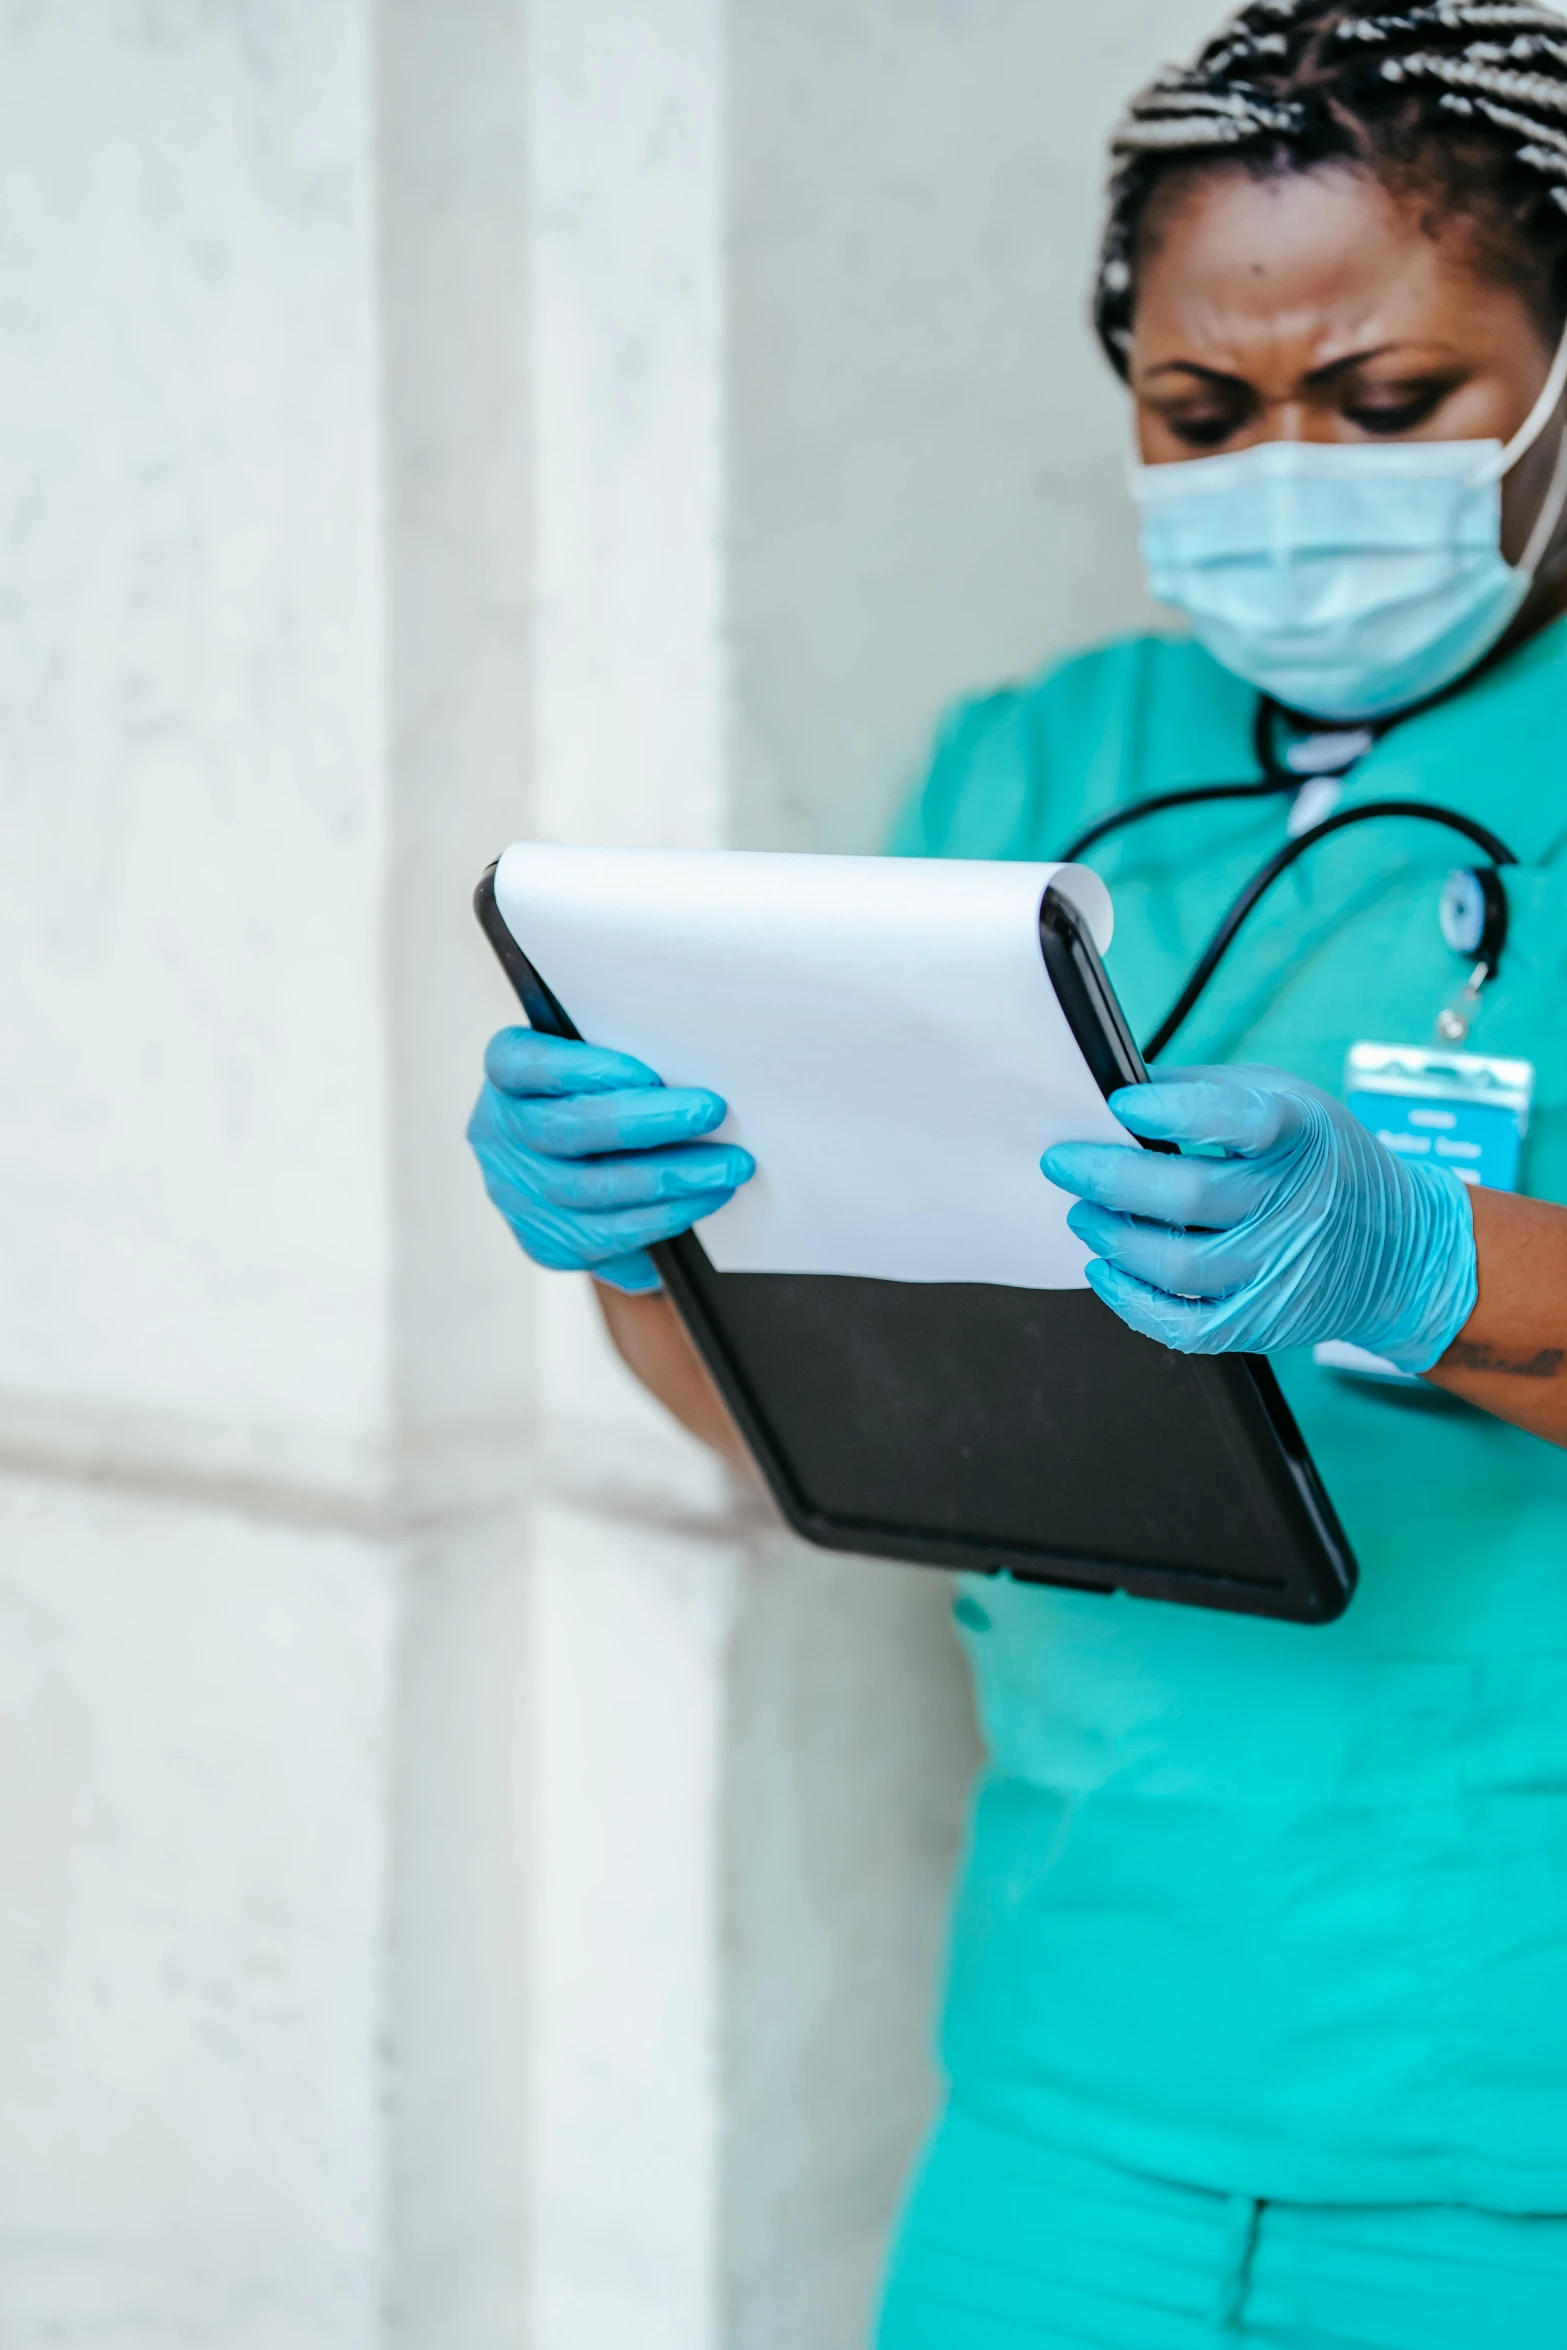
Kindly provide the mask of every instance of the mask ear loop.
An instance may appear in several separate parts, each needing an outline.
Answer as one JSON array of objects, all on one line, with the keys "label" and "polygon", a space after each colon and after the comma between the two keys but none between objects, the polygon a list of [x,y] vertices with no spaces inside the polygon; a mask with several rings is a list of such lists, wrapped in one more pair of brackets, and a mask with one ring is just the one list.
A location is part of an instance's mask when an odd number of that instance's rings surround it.
[{"label": "mask ear loop", "polygon": [[1489,471],[1494,478],[1500,479],[1513,470],[1540,437],[1550,420],[1567,386],[1567,329],[1564,329],[1548,374],[1537,400],[1519,430],[1500,452]]},{"label": "mask ear loop", "polygon": [[1549,488],[1530,537],[1517,567],[1521,575],[1532,582],[1555,534],[1567,502],[1567,421],[1564,421],[1562,436]]},{"label": "mask ear loop", "polygon": [[[1520,429],[1485,470],[1480,478],[1500,481],[1528,454],[1548,425],[1567,387],[1567,330],[1564,330],[1542,390]],[[1563,422],[1562,437],[1551,479],[1520,561],[1514,568],[1520,577],[1532,582],[1567,507],[1567,418]]]}]

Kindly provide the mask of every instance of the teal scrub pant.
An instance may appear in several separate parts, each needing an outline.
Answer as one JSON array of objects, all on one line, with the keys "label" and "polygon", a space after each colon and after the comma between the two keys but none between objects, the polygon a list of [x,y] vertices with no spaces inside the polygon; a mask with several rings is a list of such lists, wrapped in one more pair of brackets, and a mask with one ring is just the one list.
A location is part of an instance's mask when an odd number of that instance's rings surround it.
[{"label": "teal scrub pant", "polygon": [[955,2111],[938,2128],[912,2185],[890,2261],[876,2350],[1236,2350],[1558,2350],[1567,2343],[1567,2217],[1521,2217],[1456,2207],[1340,2207],[1266,2203],[1142,2178],[1081,2157],[1053,2153]]}]

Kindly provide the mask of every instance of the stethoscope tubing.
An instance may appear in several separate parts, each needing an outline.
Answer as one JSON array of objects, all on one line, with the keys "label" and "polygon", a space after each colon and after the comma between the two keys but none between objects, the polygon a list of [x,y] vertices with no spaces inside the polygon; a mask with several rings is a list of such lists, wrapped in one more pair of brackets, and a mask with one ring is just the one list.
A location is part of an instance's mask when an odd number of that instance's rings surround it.
[{"label": "stethoscope tubing", "polygon": [[1253,753],[1263,773],[1259,780],[1243,782],[1207,782],[1153,795],[1121,808],[1112,810],[1079,833],[1063,853],[1062,862],[1077,862],[1090,848],[1122,828],[1178,808],[1231,800],[1241,801],[1262,798],[1298,788],[1302,779],[1281,764],[1274,746],[1274,706],[1267,696],[1259,696],[1253,723]]},{"label": "stethoscope tubing", "polygon": [[1366,821],[1401,818],[1438,824],[1472,841],[1498,868],[1518,862],[1506,843],[1487,827],[1460,813],[1409,799],[1372,802],[1330,815],[1286,844],[1256,872],[1226,912],[1169,1012],[1143,1048],[1145,1060],[1157,1061],[1184,1024],[1252,911],[1275,882],[1322,839]]},{"label": "stethoscope tubing", "polygon": [[[1248,917],[1275,882],[1318,842],[1355,825],[1374,820],[1403,819],[1434,823],[1466,838],[1483,851],[1495,870],[1519,861],[1499,835],[1458,811],[1413,800],[1386,800],[1332,813],[1287,843],[1260,867],[1229,906],[1167,1015],[1142,1048],[1146,1061],[1159,1059],[1189,1017]],[[1299,789],[1306,778],[1281,764],[1274,746],[1275,705],[1265,696],[1259,698],[1254,727],[1254,748],[1264,775],[1253,782],[1194,785],[1151,796],[1109,813],[1082,831],[1065,851],[1063,862],[1075,862],[1103,839],[1124,828],[1181,807],[1257,799]],[[1377,737],[1397,720],[1368,729]],[[1495,952],[1487,968],[1494,973]]]}]

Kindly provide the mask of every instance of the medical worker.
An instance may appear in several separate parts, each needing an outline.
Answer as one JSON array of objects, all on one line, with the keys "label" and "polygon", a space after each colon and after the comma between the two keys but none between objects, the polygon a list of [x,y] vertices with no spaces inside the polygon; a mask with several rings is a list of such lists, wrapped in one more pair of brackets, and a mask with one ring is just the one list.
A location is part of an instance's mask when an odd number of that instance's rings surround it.
[{"label": "medical worker", "polygon": [[[1255,0],[1200,55],[1144,92],[1120,130],[1096,316],[1106,355],[1131,393],[1141,528],[1153,586],[1186,632],[1104,645],[954,709],[892,846],[919,857],[1053,858],[1083,837],[1118,901],[1111,971],[1139,1036],[1162,1031],[1154,1085],[1116,1099],[1126,1125],[1198,1156],[1067,1145],[1040,1174],[1070,1191],[1098,1293],[1133,1326],[1181,1349],[1270,1352],[1363,1567],[1350,1611],[1328,1630],[977,1578],[957,1598],[988,1747],[953,1924],[941,2048],[948,2093],[891,2248],[880,2350],[1179,2350],[1222,2342],[1344,2350],[1497,2350],[1567,2344],[1567,1450],[1567,1243],[1567,1102],[1567,23],[1537,6]],[[751,1171],[743,1152],[709,1140],[723,1106],[613,1053],[509,1030],[494,1041],[472,1135],[493,1199],[539,1263],[591,1272],[626,1360],[686,1422],[732,1453],[737,1442],[641,1251],[715,1209]],[[1497,1171],[1428,1056],[1434,1034],[1461,1044],[1481,1083],[1534,1087],[1526,1157]],[[1410,1048],[1391,1144],[1341,1102],[1347,1057],[1360,1045]],[[1194,996],[1186,983],[1228,909],[1292,842],[1301,843]],[[1439,920],[1445,875],[1469,868]]]}]

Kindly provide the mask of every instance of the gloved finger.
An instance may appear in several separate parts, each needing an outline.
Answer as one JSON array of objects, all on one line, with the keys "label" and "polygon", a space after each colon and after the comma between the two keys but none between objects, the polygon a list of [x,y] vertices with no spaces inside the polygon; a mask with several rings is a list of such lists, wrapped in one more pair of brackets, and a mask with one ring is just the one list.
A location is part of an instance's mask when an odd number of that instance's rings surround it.
[{"label": "gloved finger", "polygon": [[469,1131],[476,1148],[486,1135],[553,1157],[576,1158],[669,1147],[703,1136],[722,1123],[727,1107],[719,1096],[704,1089],[655,1087],[555,1098],[520,1098],[486,1085]]},{"label": "gloved finger", "polygon": [[641,1207],[588,1214],[552,1208],[487,1166],[483,1169],[487,1193],[529,1255],[540,1264],[554,1270],[589,1270],[678,1235],[725,1204],[733,1194],[722,1190]]},{"label": "gloved finger", "polygon": [[1147,1286],[1183,1299],[1222,1299],[1249,1285],[1268,1269],[1269,1251],[1260,1227],[1254,1223],[1233,1231],[1197,1232],[1116,1214],[1089,1203],[1077,1202],[1067,1217],[1069,1228],[1099,1258]]},{"label": "gloved finger", "polygon": [[1068,1143],[1052,1147],[1040,1162],[1047,1179],[1061,1188],[1105,1208],[1174,1225],[1222,1228],[1236,1224],[1265,1206],[1276,1179],[1249,1160],[1188,1159],[1116,1144]]},{"label": "gloved finger", "polygon": [[526,1146],[551,1156],[572,1158],[664,1148],[708,1134],[722,1123],[728,1108],[721,1097],[703,1088],[661,1088],[587,1095],[558,1100],[525,1100],[508,1103],[509,1128]]},{"label": "gloved finger", "polygon": [[593,1268],[593,1279],[624,1294],[640,1295],[658,1292],[663,1286],[656,1268],[649,1256],[640,1251],[607,1261]]},{"label": "gloved finger", "polygon": [[492,1037],[485,1053],[485,1076],[502,1092],[527,1096],[619,1091],[662,1084],[656,1073],[631,1056],[576,1040],[561,1038],[522,1027],[510,1027]]},{"label": "gloved finger", "polygon": [[1087,1266],[1087,1279],[1095,1292],[1129,1327],[1167,1347],[1186,1354],[1202,1354],[1225,1351],[1213,1306],[1175,1297],[1141,1283],[1111,1264],[1096,1259]]},{"label": "gloved finger", "polygon": [[493,1166],[500,1177],[545,1205],[585,1212],[645,1206],[723,1191],[731,1193],[755,1174],[755,1163],[750,1154],[734,1146],[687,1145],[680,1148],[620,1154],[597,1159],[552,1158],[491,1138],[474,1146],[482,1164]]},{"label": "gloved finger", "polygon": [[1149,1139],[1173,1141],[1186,1146],[1209,1146],[1248,1156],[1260,1155],[1300,1129],[1305,1100],[1299,1090],[1282,1091],[1256,1081],[1251,1072],[1218,1069],[1163,1073],[1149,1084],[1122,1088],[1109,1098],[1112,1111],[1132,1132]]}]

